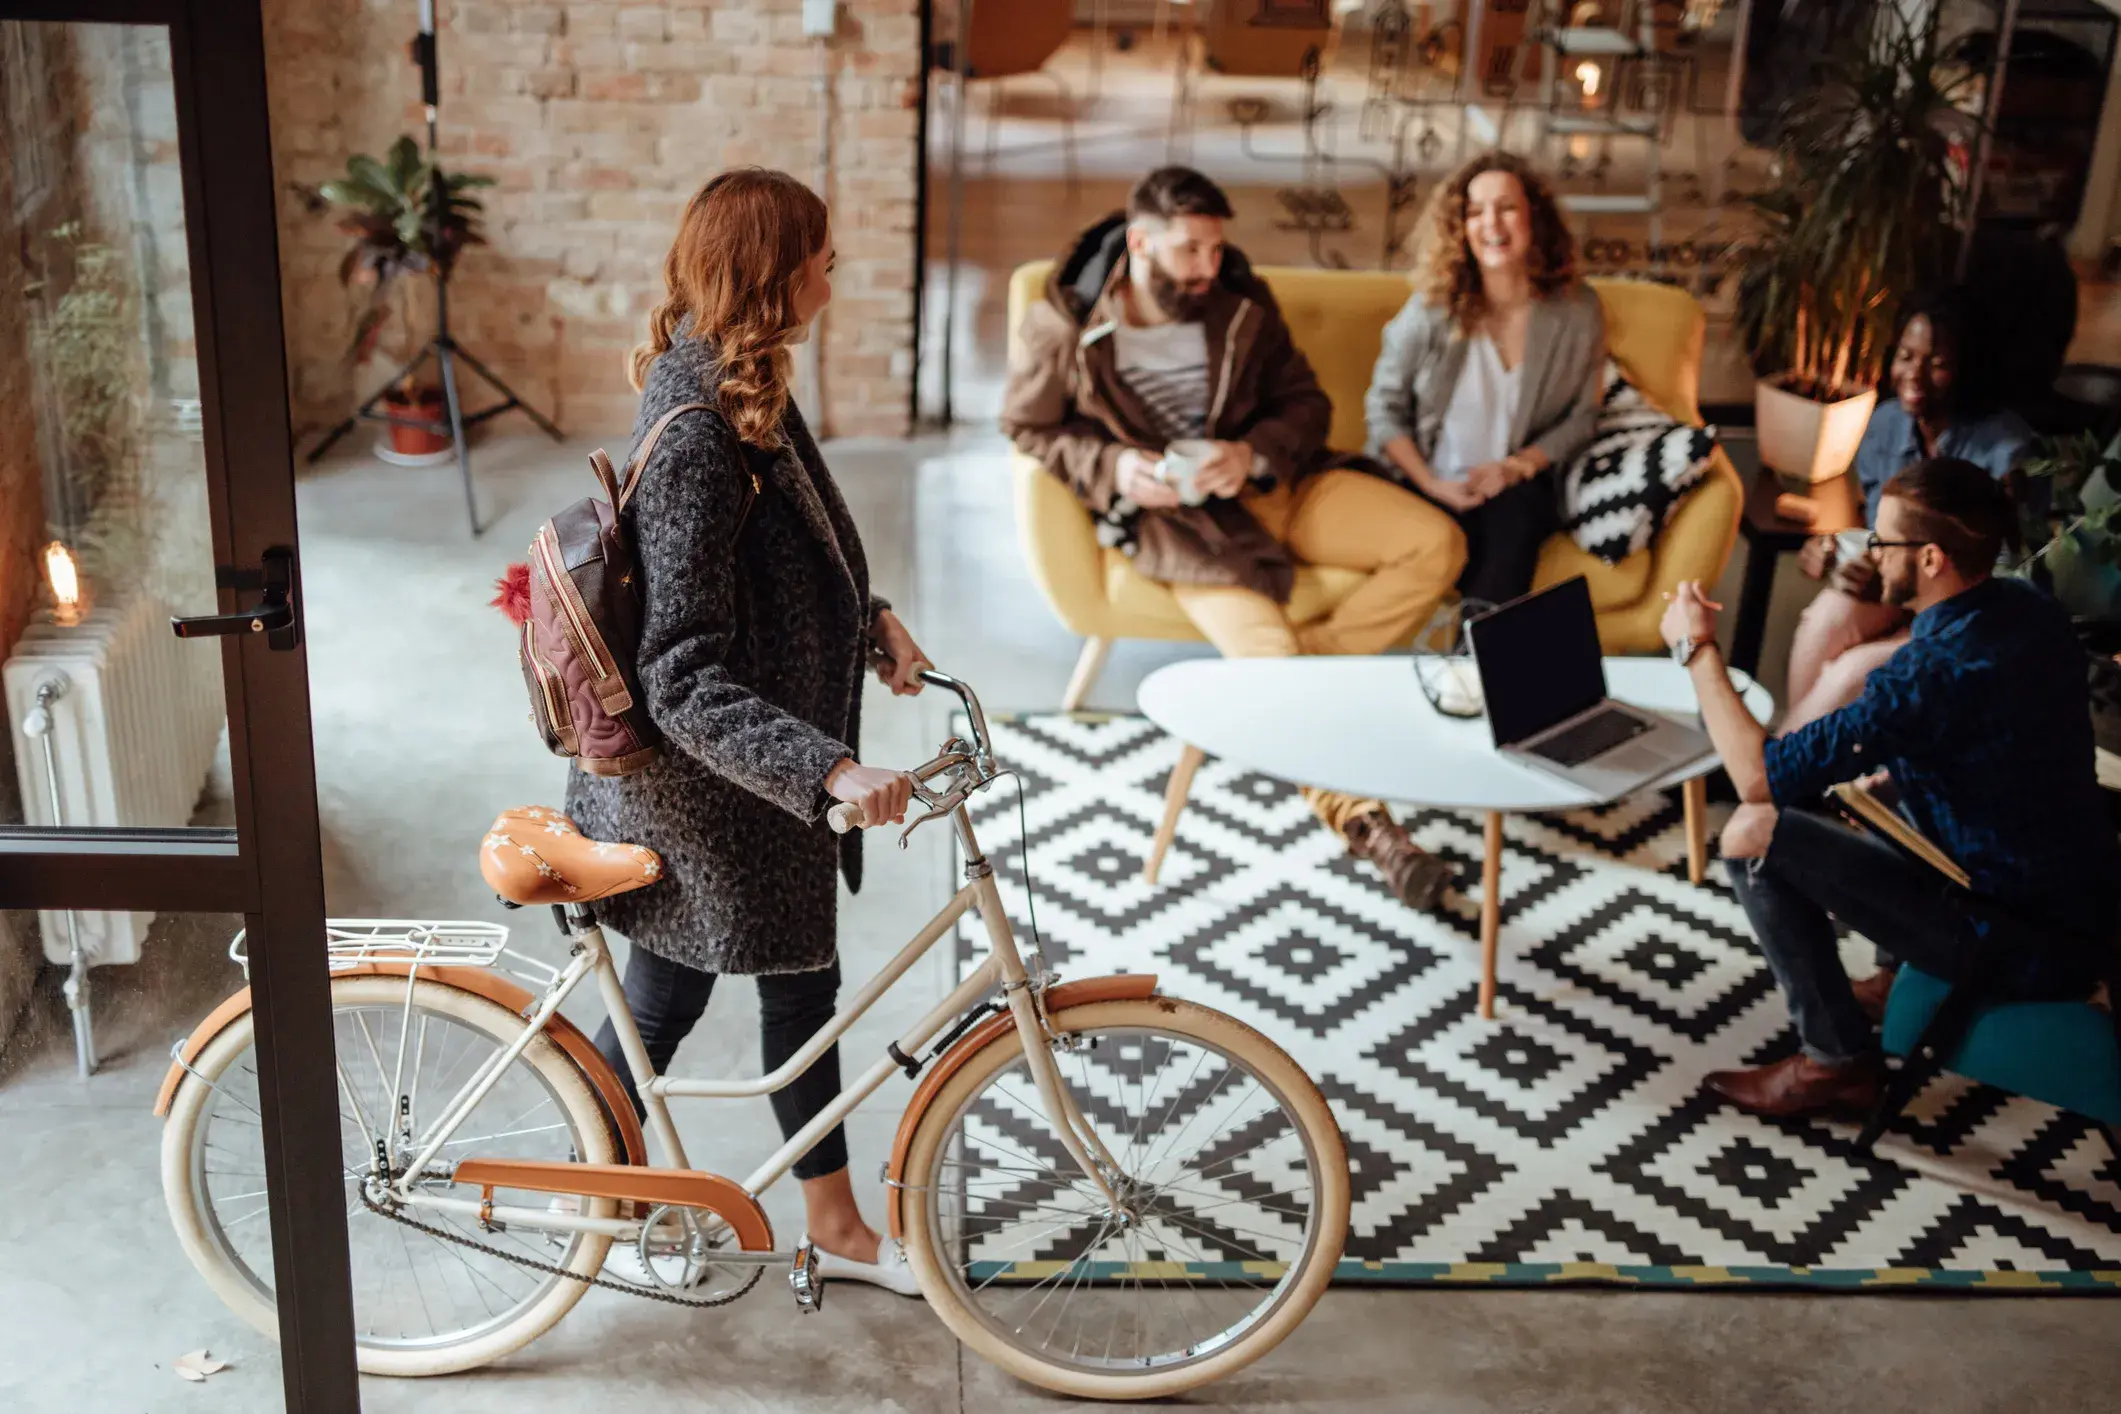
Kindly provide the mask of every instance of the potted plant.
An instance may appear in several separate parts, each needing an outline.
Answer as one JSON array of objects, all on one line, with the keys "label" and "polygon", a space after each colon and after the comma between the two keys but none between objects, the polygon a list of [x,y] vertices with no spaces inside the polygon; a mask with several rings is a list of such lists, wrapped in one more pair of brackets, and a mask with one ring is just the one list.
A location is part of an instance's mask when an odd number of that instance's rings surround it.
[{"label": "potted plant", "polygon": [[2030,552],[2016,572],[2045,586],[2078,621],[2111,623],[2121,616],[2121,486],[2121,459],[2114,444],[2102,447],[2093,433],[2085,432],[2074,436],[2037,438],[2022,468],[2028,477],[2046,482],[2047,495],[2022,497],[2026,546]]},{"label": "potted plant", "polygon": [[1880,6],[1873,26],[1823,62],[1817,80],[1785,105],[1772,182],[1748,200],[1758,219],[1758,235],[1741,245],[1735,265],[1737,326],[1756,374],[1756,422],[1762,462],[1787,477],[1809,483],[1846,473],[1875,403],[1877,384],[1889,360],[1898,301],[1946,273],[1962,205],[1964,156],[1953,135],[1972,77],[1944,61],[1934,19],[1912,22],[1895,6]]},{"label": "potted plant", "polygon": [[[346,175],[310,189],[298,188],[315,210],[330,210],[340,230],[354,239],[338,269],[342,286],[363,291],[348,354],[349,363],[359,363],[374,352],[394,321],[404,344],[413,343],[407,276],[432,272],[447,274],[465,247],[486,243],[480,228],[483,204],[470,192],[493,184],[488,176],[440,171],[425,160],[411,136],[401,136],[380,160],[362,153],[349,158]],[[444,424],[445,412],[441,391],[417,381],[417,361],[407,364],[384,399],[393,451],[408,456],[431,454],[451,447],[450,436],[396,420]]]}]

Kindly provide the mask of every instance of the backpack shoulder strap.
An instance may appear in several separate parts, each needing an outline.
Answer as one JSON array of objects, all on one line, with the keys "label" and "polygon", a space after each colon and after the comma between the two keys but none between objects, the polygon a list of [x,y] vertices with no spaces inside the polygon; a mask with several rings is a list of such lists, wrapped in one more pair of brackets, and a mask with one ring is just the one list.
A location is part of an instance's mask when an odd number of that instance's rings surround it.
[{"label": "backpack shoulder strap", "polygon": [[[615,510],[622,510],[637,487],[640,477],[663,434],[674,419],[688,412],[712,410],[711,404],[694,402],[677,406],[665,413],[650,429],[630,459],[623,480],[615,485],[607,480],[607,491],[611,494]],[[607,470],[600,468],[598,474],[601,481],[605,479]],[[604,469],[609,467],[608,458],[604,458]],[[601,454],[592,457],[593,465]]]}]

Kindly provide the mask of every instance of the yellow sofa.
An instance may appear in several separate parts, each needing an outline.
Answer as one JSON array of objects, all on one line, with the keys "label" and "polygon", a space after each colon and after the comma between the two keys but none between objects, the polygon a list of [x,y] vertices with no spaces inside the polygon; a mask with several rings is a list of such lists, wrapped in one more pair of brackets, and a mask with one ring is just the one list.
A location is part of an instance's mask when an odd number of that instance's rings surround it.
[{"label": "yellow sofa", "polygon": [[[1018,527],[1032,575],[1063,624],[1087,640],[1062,706],[1073,711],[1086,699],[1116,639],[1198,640],[1200,635],[1165,587],[1141,576],[1121,552],[1097,545],[1092,519],[1065,485],[1030,458],[1014,455]],[[1589,580],[1603,647],[1608,654],[1656,653],[1662,594],[1684,578],[1716,583],[1734,546],[1745,495],[1739,475],[1719,449],[1710,475],[1685,500],[1653,545],[1614,566],[1584,552],[1565,534],[1553,536],[1542,552],[1534,584],[1540,588],[1582,573]],[[1335,406],[1329,445],[1350,450],[1364,444],[1363,402],[1385,324],[1407,299],[1409,284],[1399,273],[1260,267],[1293,333]],[[1644,393],[1677,418],[1699,425],[1697,393],[1706,322],[1697,300],[1682,290],[1646,281],[1590,280],[1604,307],[1610,352]],[[1308,565],[1297,576],[1290,612],[1299,624],[1324,617],[1361,581],[1358,572]],[[1009,304],[1012,352],[1023,309],[1042,292],[1051,262],[1021,265],[1012,275]]]}]

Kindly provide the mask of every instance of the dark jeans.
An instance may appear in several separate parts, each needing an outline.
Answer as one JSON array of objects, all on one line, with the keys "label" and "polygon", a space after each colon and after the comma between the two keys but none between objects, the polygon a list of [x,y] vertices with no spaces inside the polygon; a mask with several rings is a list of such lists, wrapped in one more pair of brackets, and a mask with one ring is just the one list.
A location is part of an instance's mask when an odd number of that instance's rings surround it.
[{"label": "dark jeans", "polygon": [[[703,1015],[718,976],[635,947],[630,950],[623,987],[655,1071],[665,1072],[678,1046]],[[764,1069],[769,1073],[787,1061],[834,1015],[840,974],[837,961],[822,970],[757,976],[761,1015],[761,1046]],[[841,1091],[837,1045],[790,1085],[769,1097],[784,1138],[793,1136],[821,1112]],[[845,1169],[848,1158],[843,1128],[836,1127],[792,1167],[798,1180],[819,1177]],[[638,1116],[646,1113],[610,1020],[604,1022],[595,1043],[616,1070]]]},{"label": "dark jeans", "polygon": [[1815,812],[1780,811],[1768,853],[1760,859],[1726,861],[1727,874],[1787,1003],[1804,1052],[1831,1065],[1872,1051],[1872,1026],[1859,1008],[1840,960],[1833,921],[1837,919],[1893,957],[1952,983],[1974,982],[1988,995],[2016,999],[2082,999],[2093,983],[2054,957],[2038,933],[2017,920],[1998,917],[1982,901],[1878,838]]},{"label": "dark jeans", "polygon": [[1510,488],[1470,511],[1453,513],[1465,535],[1468,555],[1457,586],[1463,597],[1501,604],[1529,592],[1542,545],[1561,526],[1551,474],[1545,473]]}]

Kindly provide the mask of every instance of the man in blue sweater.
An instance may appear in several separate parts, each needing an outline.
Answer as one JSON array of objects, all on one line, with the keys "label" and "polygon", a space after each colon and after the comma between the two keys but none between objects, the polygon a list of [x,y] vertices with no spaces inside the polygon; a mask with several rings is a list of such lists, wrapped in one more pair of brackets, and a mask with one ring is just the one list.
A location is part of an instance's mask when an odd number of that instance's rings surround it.
[{"label": "man in blue sweater", "polygon": [[[2085,656],[2062,609],[2033,587],[1990,575],[2014,521],[2008,495],[1982,468],[1942,457],[1913,465],[1888,482],[1869,542],[1887,600],[1914,611],[1910,641],[1871,676],[1854,704],[1772,740],[1744,707],[1715,645],[1716,609],[1693,581],[1680,585],[1663,620],[1663,636],[1692,676],[1708,731],[1742,800],[1721,837],[1728,875],[1788,1003],[1802,1051],[1768,1067],[1709,1075],[1707,1087],[1739,1107],[1775,1117],[1867,1108],[1876,1102],[1883,1074],[1871,1027],[1883,990],[1861,1002],[1839,960],[1833,919],[1921,970],[2004,997],[2082,999],[2094,989],[2121,920],[2121,851],[2096,784]],[[1969,875],[1970,891],[1873,836],[1840,825],[1817,809],[1828,786],[1888,772],[1909,820]]]}]

